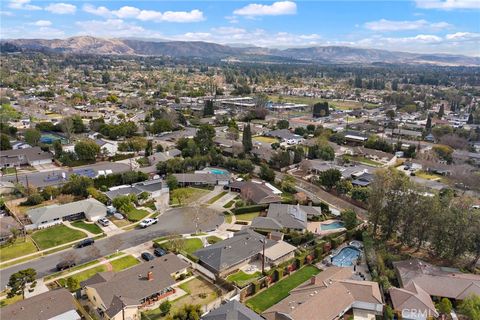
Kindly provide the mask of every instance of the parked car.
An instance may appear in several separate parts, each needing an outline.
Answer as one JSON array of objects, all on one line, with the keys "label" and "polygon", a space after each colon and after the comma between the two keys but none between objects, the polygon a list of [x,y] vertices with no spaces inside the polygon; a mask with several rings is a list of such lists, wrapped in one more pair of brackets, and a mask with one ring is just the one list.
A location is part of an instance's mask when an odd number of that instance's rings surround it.
[{"label": "parked car", "polygon": [[75,262],[70,260],[65,260],[67,261],[63,261],[57,264],[56,267],[57,271],[60,271],[68,269],[75,266],[76,264]]},{"label": "parked car", "polygon": [[154,251],[154,254],[159,257],[166,255],[167,253],[164,249],[160,248],[156,248]]},{"label": "parked car", "polygon": [[148,218],[144,220],[138,225],[142,228],[145,228],[157,223],[158,221],[158,219],[156,218]]},{"label": "parked car", "polygon": [[105,227],[109,225],[110,223],[111,222],[107,219],[105,218],[101,218],[96,221],[100,224],[100,225]]},{"label": "parked car", "polygon": [[144,259],[146,261],[150,261],[156,258],[155,257],[155,256],[148,252],[145,252],[141,254],[142,259]]},{"label": "parked car", "polygon": [[81,248],[94,244],[94,242],[95,242],[93,238],[88,238],[83,240],[78,243],[77,242],[76,248]]}]

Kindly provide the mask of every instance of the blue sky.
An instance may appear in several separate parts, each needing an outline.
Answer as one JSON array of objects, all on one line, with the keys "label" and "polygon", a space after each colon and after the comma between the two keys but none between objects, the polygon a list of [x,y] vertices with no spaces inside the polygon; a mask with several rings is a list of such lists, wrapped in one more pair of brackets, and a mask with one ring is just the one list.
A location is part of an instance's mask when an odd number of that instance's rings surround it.
[{"label": "blue sky", "polygon": [[331,45],[339,45],[416,52],[462,54],[480,56],[480,0],[408,0],[386,1],[294,1],[287,0],[275,1],[119,1],[67,1],[1,0],[1,38],[64,38],[81,35],[89,35],[108,38],[150,38],[172,40],[197,40],[228,44],[247,44],[276,48]]}]

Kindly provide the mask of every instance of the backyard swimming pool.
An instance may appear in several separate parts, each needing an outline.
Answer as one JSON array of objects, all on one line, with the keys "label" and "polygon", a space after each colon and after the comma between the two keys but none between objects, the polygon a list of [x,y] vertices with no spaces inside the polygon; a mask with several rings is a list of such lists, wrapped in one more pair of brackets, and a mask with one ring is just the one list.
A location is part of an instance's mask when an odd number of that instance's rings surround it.
[{"label": "backyard swimming pool", "polygon": [[320,226],[320,229],[324,231],[326,230],[330,230],[344,228],[344,224],[340,221],[336,221],[331,223],[325,224],[322,223]]},{"label": "backyard swimming pool", "polygon": [[350,246],[348,246],[340,250],[336,255],[332,257],[332,264],[336,266],[343,267],[353,266],[353,265],[357,260],[360,255],[360,250]]},{"label": "backyard swimming pool", "polygon": [[228,173],[228,171],[220,169],[214,168],[211,168],[207,169],[210,173],[215,174],[220,174],[227,175]]}]

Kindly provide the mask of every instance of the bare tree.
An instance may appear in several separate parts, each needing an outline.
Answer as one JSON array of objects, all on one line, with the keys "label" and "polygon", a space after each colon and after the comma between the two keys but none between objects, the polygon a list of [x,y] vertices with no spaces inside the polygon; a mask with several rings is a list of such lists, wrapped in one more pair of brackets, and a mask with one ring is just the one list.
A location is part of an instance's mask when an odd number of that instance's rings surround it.
[{"label": "bare tree", "polygon": [[69,141],[74,131],[74,125],[73,121],[71,117],[66,117],[61,123],[61,127],[62,131],[66,136]]}]

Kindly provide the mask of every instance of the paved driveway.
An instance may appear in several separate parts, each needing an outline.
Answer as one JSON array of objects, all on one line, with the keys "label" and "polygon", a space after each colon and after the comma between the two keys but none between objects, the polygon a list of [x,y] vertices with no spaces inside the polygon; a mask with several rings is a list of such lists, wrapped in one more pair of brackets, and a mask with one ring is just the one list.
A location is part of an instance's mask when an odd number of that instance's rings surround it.
[{"label": "paved driveway", "polygon": [[159,222],[145,229],[138,229],[114,235],[110,237],[96,241],[94,245],[79,249],[71,249],[47,256],[5,269],[0,271],[0,287],[3,289],[8,282],[10,275],[20,270],[28,268],[34,268],[37,272],[38,277],[41,278],[56,271],[54,269],[57,263],[63,260],[68,256],[74,255],[77,265],[105,256],[120,250],[124,250],[147,242],[159,237],[171,234],[188,234],[197,232],[203,232],[215,229],[219,225],[223,223],[224,218],[222,213],[211,209],[202,207],[198,210],[194,208],[172,208],[159,217]]}]

